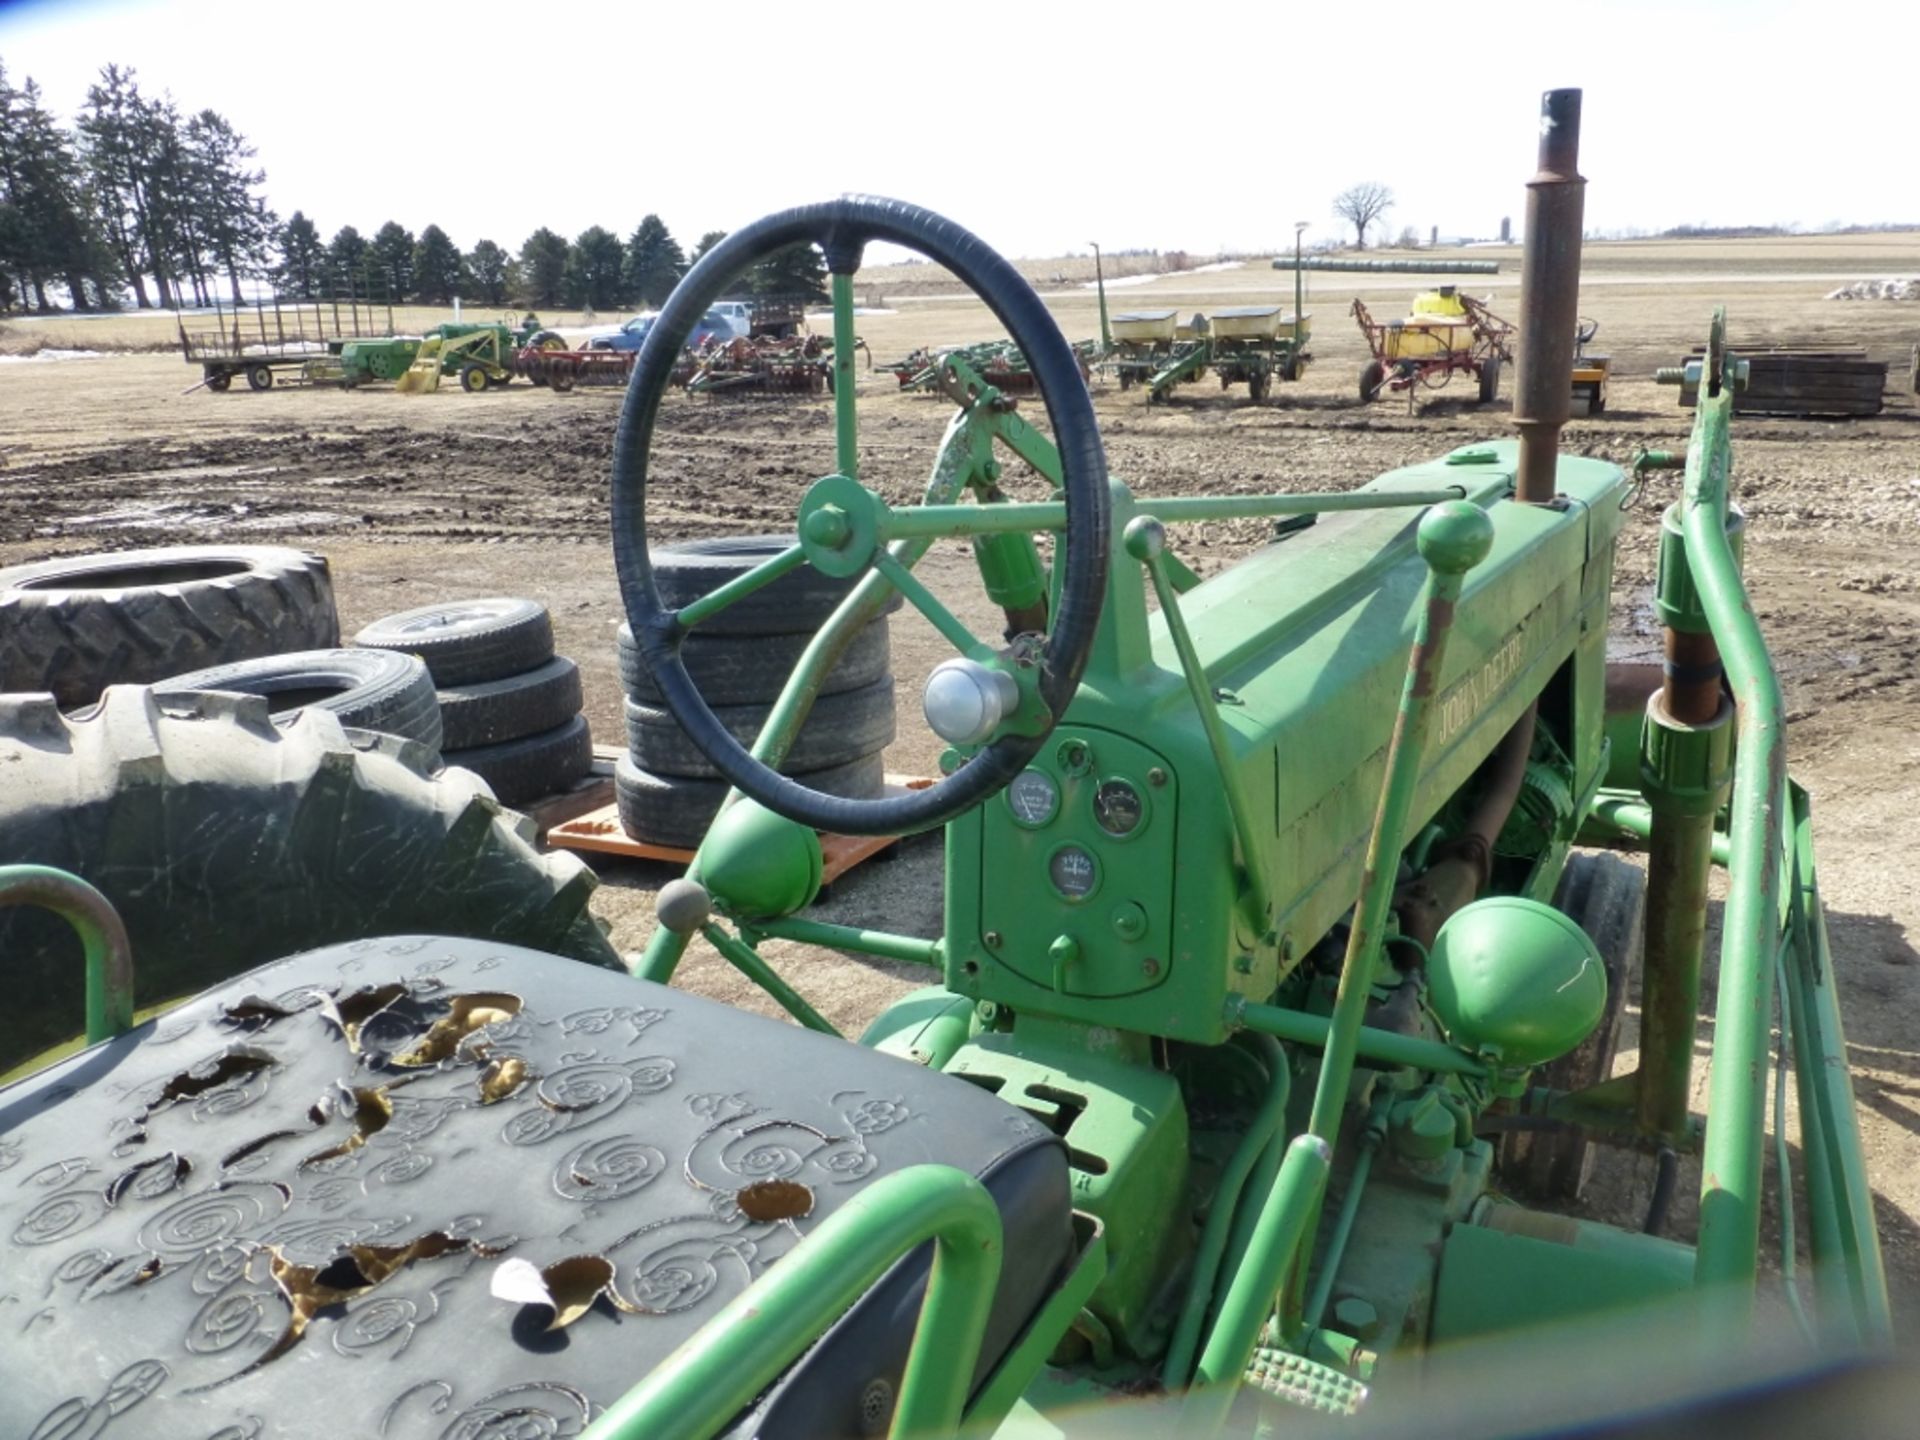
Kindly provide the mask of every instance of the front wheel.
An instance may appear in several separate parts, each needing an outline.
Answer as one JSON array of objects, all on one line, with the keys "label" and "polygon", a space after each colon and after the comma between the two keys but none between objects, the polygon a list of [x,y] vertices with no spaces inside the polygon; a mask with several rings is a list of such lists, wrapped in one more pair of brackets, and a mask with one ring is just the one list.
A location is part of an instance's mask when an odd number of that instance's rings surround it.
[{"label": "front wheel", "polygon": [[1479,383],[1478,397],[1481,404],[1492,404],[1497,398],[1501,368],[1501,362],[1498,356],[1491,356],[1482,362],[1478,370]]},{"label": "front wheel", "polygon": [[460,372],[460,383],[462,388],[469,393],[481,393],[488,389],[492,381],[485,369],[477,365],[470,364],[463,367]]},{"label": "front wheel", "polygon": [[[1579,925],[1592,939],[1604,962],[1608,994],[1601,1021],[1576,1049],[1534,1072],[1534,1084],[1574,1093],[1612,1078],[1629,981],[1639,968],[1643,944],[1644,872],[1615,854],[1585,853],[1569,857],[1553,898],[1553,907]],[[1497,1161],[1502,1187],[1524,1200],[1565,1202],[1579,1199],[1591,1173],[1597,1144],[1578,1128],[1539,1131],[1515,1130],[1503,1135]]]},{"label": "front wheel", "polygon": [[1384,380],[1386,368],[1380,360],[1376,359],[1367,363],[1361,370],[1358,389],[1360,400],[1364,403],[1372,401],[1377,394]]},{"label": "front wheel", "polygon": [[232,373],[227,371],[210,371],[205,378],[205,382],[209,389],[219,392],[224,392],[230,389],[232,382]]}]

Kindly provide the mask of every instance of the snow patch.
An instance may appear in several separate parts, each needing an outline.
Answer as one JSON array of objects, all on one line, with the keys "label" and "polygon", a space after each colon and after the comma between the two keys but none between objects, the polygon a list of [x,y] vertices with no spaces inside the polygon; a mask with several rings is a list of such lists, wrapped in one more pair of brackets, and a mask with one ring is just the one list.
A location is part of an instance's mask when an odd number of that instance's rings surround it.
[{"label": "snow patch", "polygon": [[1832,300],[1871,300],[1920,301],[1920,276],[1906,278],[1894,277],[1860,280],[1833,290],[1825,298]]},{"label": "snow patch", "polygon": [[104,352],[72,349],[43,348],[32,354],[0,354],[0,363],[52,362],[100,358],[105,358]]}]

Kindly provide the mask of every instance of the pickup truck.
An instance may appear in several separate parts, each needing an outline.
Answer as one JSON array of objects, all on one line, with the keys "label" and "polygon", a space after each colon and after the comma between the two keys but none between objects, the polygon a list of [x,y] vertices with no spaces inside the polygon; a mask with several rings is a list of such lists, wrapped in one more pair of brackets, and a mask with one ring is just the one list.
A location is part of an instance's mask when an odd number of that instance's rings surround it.
[{"label": "pickup truck", "polygon": [[[658,316],[657,312],[646,312],[628,319],[614,333],[592,336],[584,348],[591,350],[639,350]],[[688,347],[698,347],[711,338],[732,339],[745,331],[736,327],[732,319],[717,305],[706,312],[687,340]]]}]

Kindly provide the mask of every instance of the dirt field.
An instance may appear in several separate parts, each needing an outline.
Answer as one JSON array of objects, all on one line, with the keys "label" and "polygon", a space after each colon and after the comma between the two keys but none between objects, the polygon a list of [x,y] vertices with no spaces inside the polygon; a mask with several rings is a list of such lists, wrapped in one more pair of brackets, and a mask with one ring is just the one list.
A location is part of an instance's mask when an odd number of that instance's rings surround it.
[{"label": "dirt field", "polygon": [[[536,596],[551,605],[561,648],[584,666],[589,717],[603,742],[621,732],[612,635],[622,615],[608,548],[607,469],[620,392],[582,390],[565,397],[521,386],[480,396],[311,391],[180,395],[195,376],[175,357],[147,354],[0,365],[0,564],[75,550],[222,539],[298,542],[331,557],[345,627],[430,600],[504,593]],[[1817,832],[1869,1160],[1904,1332],[1920,1325],[1920,900],[1905,866],[1920,782],[1920,408],[1896,393],[1881,418],[1851,422],[1743,420],[1737,425],[1737,488],[1749,515],[1748,579],[1787,686],[1792,768],[1815,797]],[[1647,377],[1703,339],[1712,304],[1727,304],[1735,341],[1862,344],[1901,373],[1920,332],[1920,305],[1821,300],[1847,279],[1920,272],[1920,236],[1589,246],[1583,306],[1617,364],[1611,413],[1568,426],[1566,447],[1627,464],[1641,447],[1683,445],[1690,415]],[[1353,393],[1365,350],[1345,308],[1356,292],[1380,315],[1400,314],[1414,277],[1311,276],[1315,368],[1260,408],[1205,381],[1149,412],[1137,391],[1095,386],[1112,469],[1142,494],[1350,488],[1386,469],[1510,429],[1507,400],[1482,410],[1464,383],[1432,395],[1417,417],[1395,396],[1361,408]],[[662,418],[656,535],[670,538],[786,527],[807,482],[832,468],[828,402],[672,399]],[[861,276],[862,330],[877,358],[993,333],[981,307],[891,267]],[[901,502],[916,496],[948,412],[939,401],[895,394],[892,377],[876,372],[861,383],[863,477]],[[821,910],[826,918],[933,934],[939,927],[939,841],[924,837],[844,881]],[[889,997],[930,977],[867,961],[769,950],[827,1015],[853,1032]],[[1216,305],[1291,298],[1291,276],[1260,263],[1116,289],[1113,308]],[[1613,629],[1619,652],[1647,654],[1653,535],[1673,481],[1657,481],[1638,507],[1621,558]],[[936,747],[917,716],[920,680],[946,650],[908,611],[895,625],[902,728],[893,768],[929,773]],[[670,871],[614,863],[595,902],[624,949],[638,949],[650,929],[651,896]],[[0,346],[140,344],[161,321],[14,323]],[[1029,266],[1071,339],[1098,333],[1094,300],[1065,261]],[[1174,540],[1204,574],[1253,544],[1255,526],[1192,526]],[[958,547],[933,553],[923,573],[979,630],[988,623]],[[682,969],[687,984],[768,1008],[707,954]],[[1518,255],[1489,249],[1503,273],[1468,287],[1511,316],[1517,309]],[[1630,1215],[1624,1181],[1607,1205]]]}]

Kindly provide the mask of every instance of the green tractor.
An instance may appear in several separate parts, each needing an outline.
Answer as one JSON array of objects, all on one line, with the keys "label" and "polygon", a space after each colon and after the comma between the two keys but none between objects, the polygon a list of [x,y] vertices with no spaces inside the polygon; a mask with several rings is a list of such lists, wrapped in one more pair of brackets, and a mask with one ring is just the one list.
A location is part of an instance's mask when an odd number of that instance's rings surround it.
[{"label": "green tractor", "polygon": [[450,322],[434,327],[420,337],[401,336],[343,342],[338,355],[340,382],[350,387],[365,383],[392,383],[404,393],[436,391],[442,378],[458,376],[462,389],[474,394],[510,382],[516,373],[513,356],[522,348],[565,348],[560,336],[544,328],[529,314],[523,322]]},{"label": "green tractor", "polygon": [[[777,214],[734,232],[686,276],[657,323],[683,337],[740,269],[797,241],[820,245],[833,280],[838,464],[801,502],[792,547],[690,605],[664,606],[648,565],[651,435],[679,345],[649,345],[629,389],[613,457],[614,552],[632,628],[669,706],[738,793],[657,907],[659,927],[630,978],[503,945],[412,935],[311,952],[261,968],[132,1031],[100,928],[90,1049],[0,1093],[17,1187],[0,1187],[23,1329],[0,1353],[8,1414],[36,1438],[123,1423],[141,1436],[622,1437],[1280,1433],[1309,1421],[1434,1433],[1551,1431],[1682,1387],[1772,1379],[1889,1344],[1889,1316],[1802,793],[1785,774],[1780,694],[1740,579],[1741,524],[1729,496],[1728,418],[1741,371],[1716,318],[1682,498],[1668,513],[1657,598],[1672,664],[1635,725],[1609,724],[1605,651],[1613,559],[1633,481],[1617,466],[1555,451],[1567,407],[1579,243],[1578,91],[1548,93],[1531,205],[1519,443],[1475,444],[1343,493],[1143,498],[1110,475],[1077,361],[1030,286],[976,238],[920,208],[857,196]],[[941,378],[956,407],[920,506],[891,506],[859,480],[852,274],[873,241],[916,249],[975,289],[1030,358],[1052,438],[954,356]],[[864,801],[812,793],[776,769],[835,656],[898,591],[957,649],[926,683],[925,718],[950,748],[937,784]],[[717,723],[678,658],[681,639],[737,600],[806,568],[860,580],[813,641],[751,750]],[[819,832],[905,834],[946,827],[945,925],[936,938],[833,925],[800,915],[820,887]],[[845,1040],[758,951],[774,937],[928,966],[930,983]],[[1760,1276],[1770,1022],[1779,1012],[1779,1087],[1795,1081],[1812,1269]],[[967,537],[1011,640],[977,637],[913,572],[933,540]],[[800,1022],[783,1026],[673,989],[676,964],[701,936]],[[1711,866],[1727,870],[1708,1123],[1689,1110]],[[1275,543],[1201,584],[1168,540],[1183,521],[1272,518]],[[1618,1226],[1564,1212],[1584,1175],[1657,1155],[1651,1223]],[[1697,1243],[1659,1234],[1678,1156],[1703,1161]],[[1621,998],[1637,956],[1644,1017],[1638,1068],[1612,1074]],[[1573,1326],[1605,1325],[1628,1358],[1539,1347]],[[1010,459],[1038,471],[1057,498],[1010,502],[996,484]],[[1805,1338],[1791,1357],[1754,1339],[1780,1301]],[[1648,846],[1648,893],[1628,864],[1574,845]]]}]

